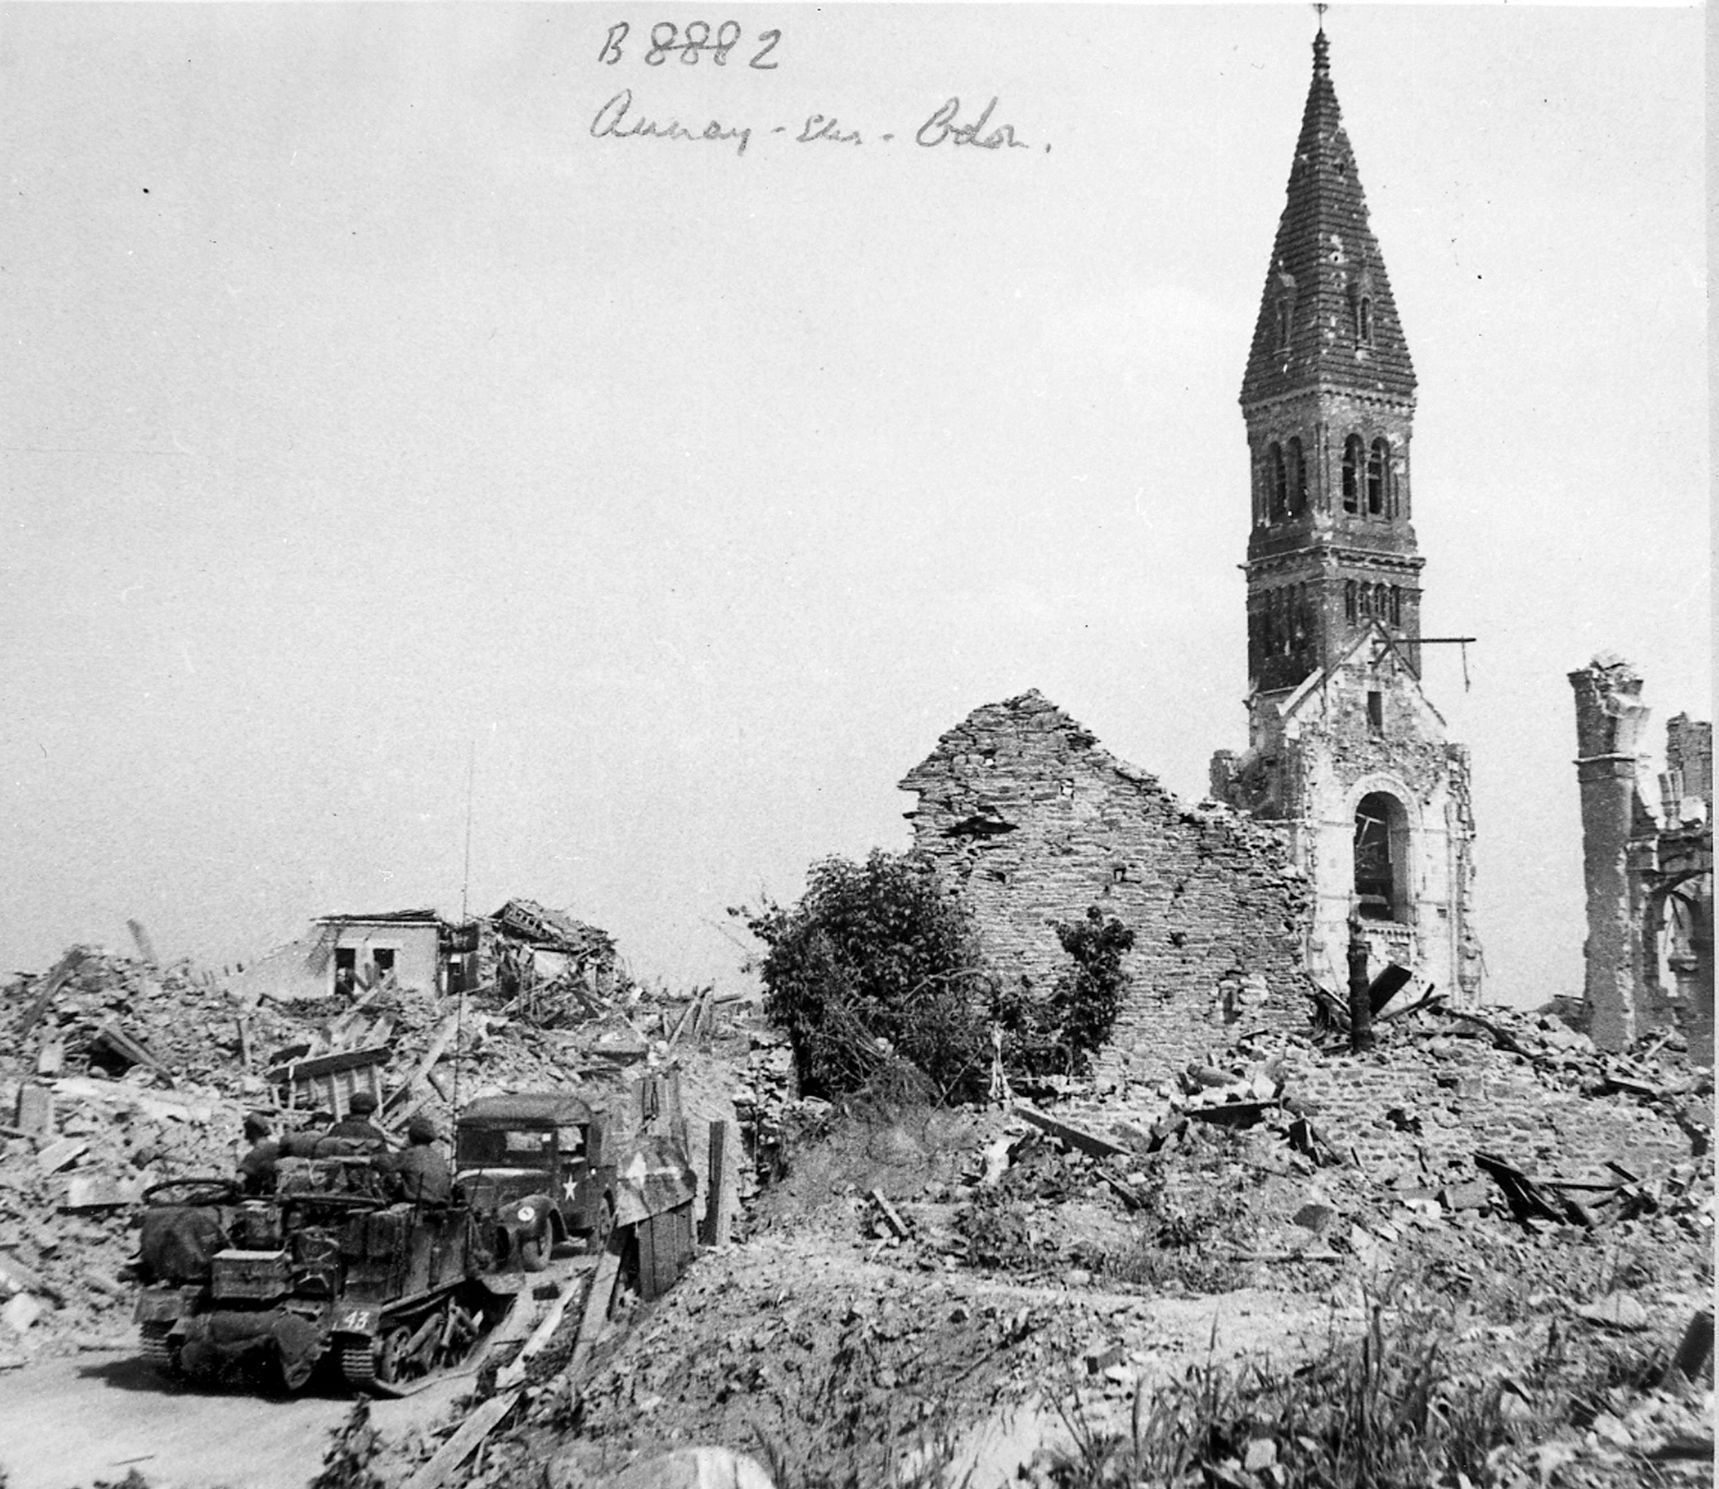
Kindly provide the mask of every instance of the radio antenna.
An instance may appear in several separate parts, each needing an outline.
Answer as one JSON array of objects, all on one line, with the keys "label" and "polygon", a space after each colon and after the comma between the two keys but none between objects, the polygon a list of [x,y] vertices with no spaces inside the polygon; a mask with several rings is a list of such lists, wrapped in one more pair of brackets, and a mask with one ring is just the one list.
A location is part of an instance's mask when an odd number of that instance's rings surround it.
[{"label": "radio antenna", "polygon": [[475,779],[475,735],[471,740],[468,761],[468,782],[464,848],[464,864],[462,882],[461,915],[462,929],[468,917],[468,905],[473,809],[473,790]]},{"label": "radio antenna", "polygon": [[[468,757],[468,780],[460,922],[460,931],[462,938],[469,922],[468,910],[475,771],[475,736],[472,737]],[[453,1047],[453,1074],[451,1104],[454,1119],[457,1124],[460,1107],[459,1102],[460,1044],[463,1033],[463,1014],[466,997],[465,975],[463,967],[456,1006],[456,1024]],[[462,958],[469,953],[461,952]]]}]

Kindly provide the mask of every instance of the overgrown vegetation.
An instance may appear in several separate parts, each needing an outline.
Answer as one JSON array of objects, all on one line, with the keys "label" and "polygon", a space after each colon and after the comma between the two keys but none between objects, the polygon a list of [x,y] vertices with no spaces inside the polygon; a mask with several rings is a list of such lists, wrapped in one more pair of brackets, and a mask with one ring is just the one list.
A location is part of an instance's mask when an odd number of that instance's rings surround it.
[{"label": "overgrown vegetation", "polygon": [[999,986],[992,996],[992,1018],[1004,1033],[1002,1057],[1010,1076],[1083,1075],[1090,1072],[1092,1056],[1111,1034],[1129,983],[1121,962],[1136,940],[1134,932],[1113,916],[1107,919],[1097,907],[1089,907],[1082,920],[1052,923],[1058,939],[1073,964],[1060,973],[1048,994],[1040,994],[1025,977],[1012,986]]},{"label": "overgrown vegetation", "polygon": [[1542,1447],[1562,1426],[1586,1426],[1595,1393],[1621,1380],[1639,1388],[1653,1372],[1652,1362],[1620,1348],[1612,1356],[1575,1363],[1552,1350],[1520,1381],[1465,1351],[1440,1299],[1401,1278],[1368,1300],[1366,1328],[1357,1340],[1334,1343],[1321,1357],[1290,1371],[1256,1360],[1230,1371],[1210,1363],[1192,1368],[1179,1380],[1136,1392],[1126,1429],[1095,1420],[1077,1406],[1064,1412],[1069,1445],[1052,1453],[1040,1481],[1058,1489],[1121,1489],[1137,1485],[1220,1484],[1241,1489],[1418,1489],[1428,1485],[1542,1484],[1558,1450]]},{"label": "overgrown vegetation", "polygon": [[861,1088],[894,1054],[924,1071],[944,1101],[982,1095],[987,1075],[988,1039],[975,990],[987,987],[967,918],[923,856],[875,851],[862,863],[832,857],[811,867],[806,892],[795,905],[733,910],[767,949],[758,968],[766,989],[766,1013],[788,1033],[803,1093],[830,1098]]},{"label": "overgrown vegetation", "polygon": [[360,1397],[354,1404],[345,1421],[331,1431],[322,1469],[311,1482],[310,1489],[380,1489],[384,1481],[375,1467],[381,1446],[379,1436],[371,1421],[368,1398]]},{"label": "overgrown vegetation", "polygon": [[1083,919],[1053,927],[1072,962],[1045,993],[1024,979],[1006,989],[983,963],[968,916],[923,855],[876,851],[862,863],[831,857],[811,867],[806,892],[795,905],[731,909],[766,948],[757,968],[766,988],[766,1013],[788,1033],[803,1094],[832,1099],[869,1085],[890,1061],[905,1061],[926,1074],[940,1102],[974,1100],[987,1093],[994,1057],[993,1028],[1001,1037],[1003,1063],[1011,1075],[1081,1074],[1113,1027],[1128,985],[1121,961],[1134,943],[1133,931],[1092,907]]}]

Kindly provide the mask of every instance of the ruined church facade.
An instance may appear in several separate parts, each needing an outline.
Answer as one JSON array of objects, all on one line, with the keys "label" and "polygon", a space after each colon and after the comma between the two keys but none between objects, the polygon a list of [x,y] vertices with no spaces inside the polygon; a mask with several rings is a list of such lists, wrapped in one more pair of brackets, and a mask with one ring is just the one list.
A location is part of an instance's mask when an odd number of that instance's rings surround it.
[{"label": "ruined church facade", "polygon": [[1396,961],[1462,1004],[1478,1001],[1482,968],[1472,909],[1474,831],[1467,750],[1447,738],[1446,723],[1422,688],[1421,558],[1413,526],[1411,443],[1417,381],[1332,81],[1323,32],[1314,43],[1313,75],[1240,395],[1250,455],[1250,531],[1246,557],[1248,746],[1244,752],[1219,751],[1212,764],[1213,797],[1281,826],[1313,896],[1303,953],[1308,971],[1328,987],[1344,987],[1351,921],[1358,920],[1376,966]]},{"label": "ruined church facade", "polygon": [[1036,692],[982,707],[949,732],[900,785],[916,795],[914,842],[962,897],[992,968],[1047,988],[1069,964],[1055,930],[1095,906],[1135,931],[1130,990],[1105,1060],[1146,1073],[1179,1068],[1225,1038],[1226,1026],[1305,1028],[1313,983],[1339,995],[1347,986],[1351,921],[1360,924],[1374,972],[1398,962],[1457,1004],[1478,1002],[1482,960],[1471,917],[1474,836],[1467,755],[1421,686],[1421,559],[1412,522],[1409,454],[1415,403],[1414,370],[1338,109],[1323,33],[1315,41],[1313,79],[1240,397],[1251,458],[1251,527],[1246,556],[1249,747],[1213,758],[1211,802],[1181,804],[1150,775],[1107,753],[1084,728]]}]

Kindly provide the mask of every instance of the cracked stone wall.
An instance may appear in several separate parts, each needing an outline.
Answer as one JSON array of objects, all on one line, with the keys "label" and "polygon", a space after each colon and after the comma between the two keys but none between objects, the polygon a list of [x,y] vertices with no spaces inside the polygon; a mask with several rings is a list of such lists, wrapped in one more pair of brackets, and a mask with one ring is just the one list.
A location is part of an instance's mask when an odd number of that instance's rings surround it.
[{"label": "cracked stone wall", "polygon": [[975,919],[986,956],[999,972],[1048,987],[1069,963],[1051,923],[1079,919],[1091,905],[1133,928],[1137,940],[1125,964],[1131,989],[1102,1065],[1144,1075],[1177,1069],[1244,1027],[1304,1028],[1308,1013],[1302,959],[1309,903],[1305,881],[1289,864],[1281,835],[1225,807],[1182,804],[1149,775],[1102,750],[1093,734],[1036,692],[980,708],[940,739],[935,750],[900,783],[919,800],[910,814],[916,848],[929,855],[960,893]]}]

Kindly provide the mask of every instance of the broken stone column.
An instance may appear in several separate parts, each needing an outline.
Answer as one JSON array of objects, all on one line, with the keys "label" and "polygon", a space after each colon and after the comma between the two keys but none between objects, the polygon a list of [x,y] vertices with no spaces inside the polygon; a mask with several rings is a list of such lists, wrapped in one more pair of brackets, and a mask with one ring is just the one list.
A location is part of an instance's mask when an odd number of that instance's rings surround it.
[{"label": "broken stone column", "polygon": [[1630,871],[1630,843],[1644,809],[1639,792],[1639,742],[1650,710],[1640,700],[1642,679],[1625,660],[1604,652],[1583,669],[1568,674],[1575,696],[1578,743],[1577,769],[1582,817],[1588,936],[1584,996],[1591,1038],[1601,1049],[1622,1050],[1636,1038],[1636,994],[1640,957],[1640,918]]}]

